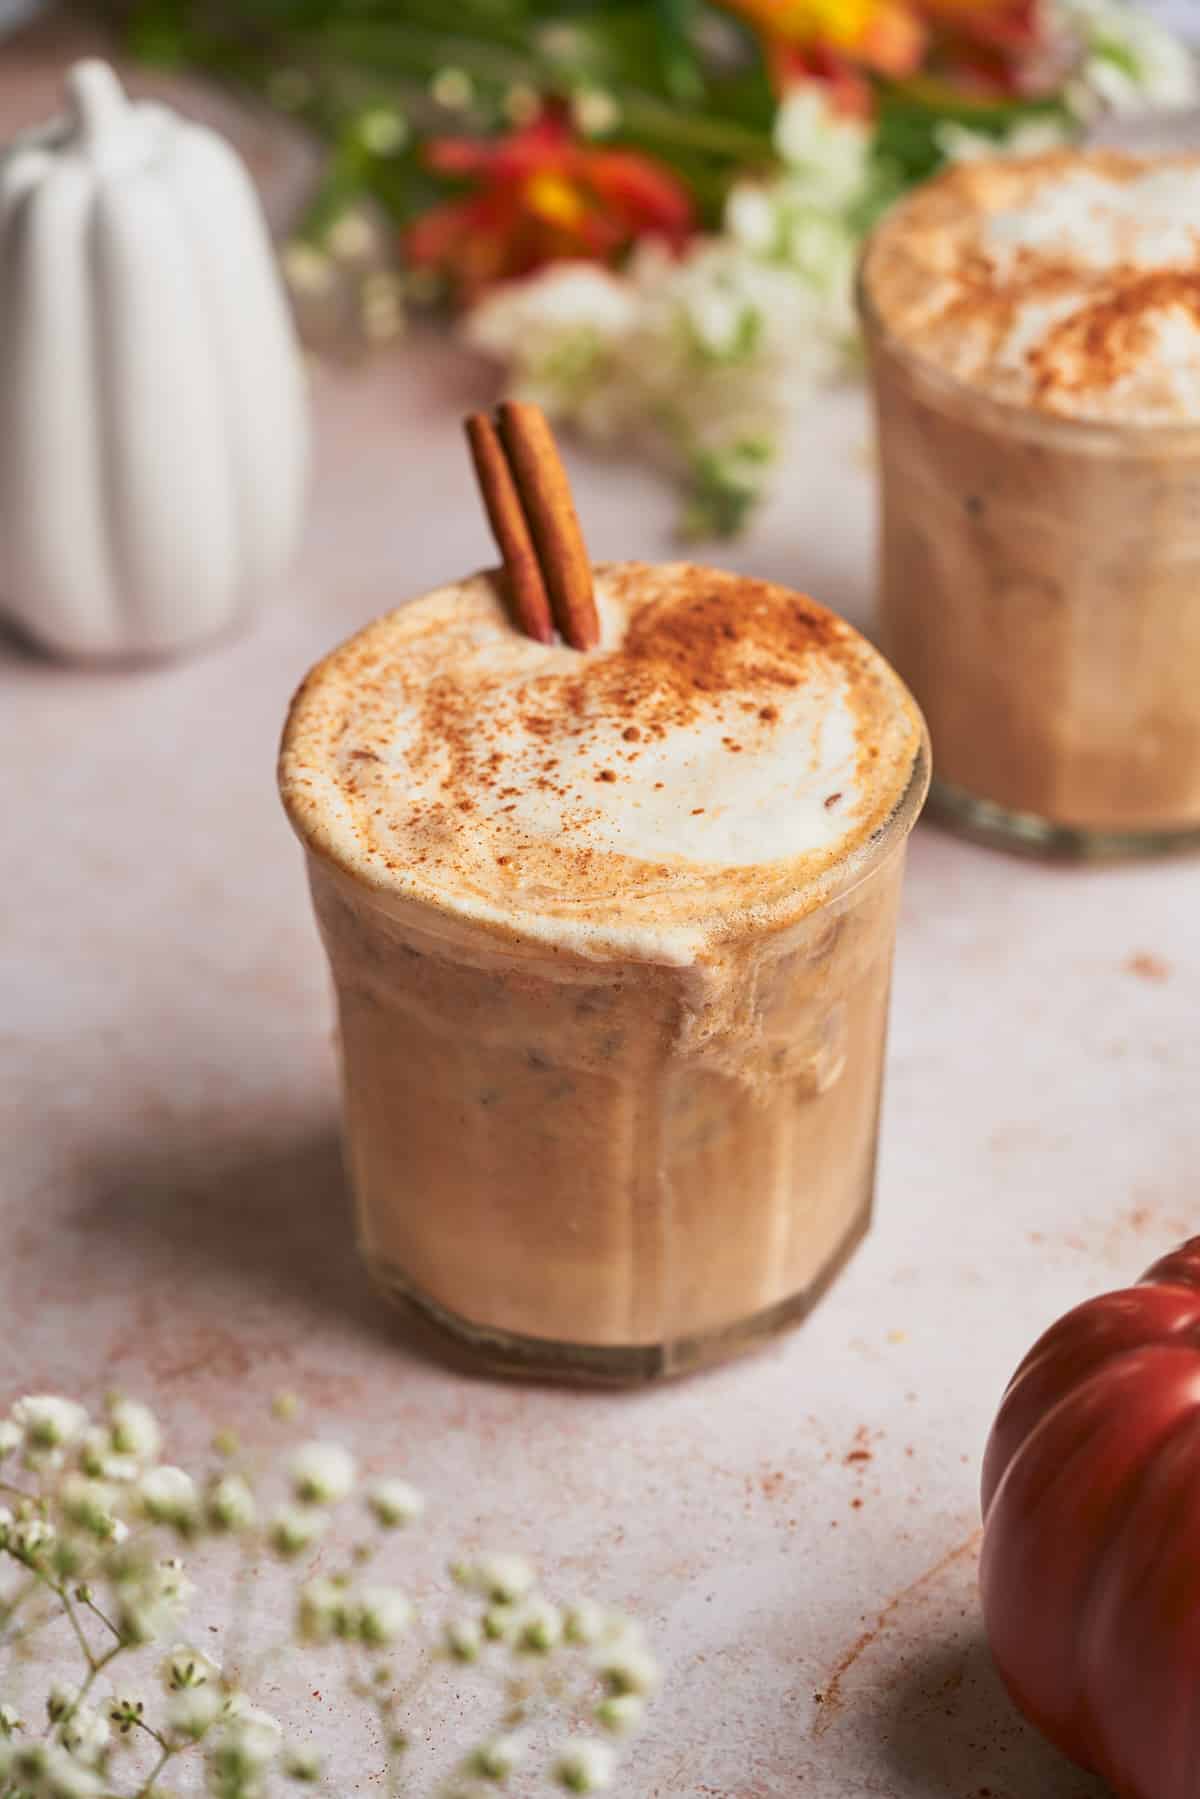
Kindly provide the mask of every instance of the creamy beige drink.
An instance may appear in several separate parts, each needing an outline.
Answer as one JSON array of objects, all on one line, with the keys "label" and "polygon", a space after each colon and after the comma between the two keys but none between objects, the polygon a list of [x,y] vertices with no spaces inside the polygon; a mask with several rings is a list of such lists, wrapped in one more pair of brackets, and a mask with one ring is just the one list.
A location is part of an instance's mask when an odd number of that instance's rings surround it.
[{"label": "creamy beige drink", "polygon": [[969,829],[1018,845],[1079,853],[1139,853],[1200,843],[1200,158],[1068,153],[967,165],[945,174],[898,207],[878,229],[864,259],[861,286],[879,425],[883,493],[881,600],[883,646],[922,704],[933,736],[938,806]]},{"label": "creamy beige drink", "polygon": [[376,1279],[482,1349],[495,1364],[618,1379],[675,1371],[737,1346],[801,1313],[861,1236],[870,1212],[892,946],[905,843],[928,784],[926,741],[918,709],[888,666],[850,627],[806,598],[764,583],[686,565],[615,564],[595,570],[601,644],[589,655],[522,637],[508,621],[496,577],[481,574],[400,608],[333,653],[302,685],[285,731],[280,776],[286,807],[308,851],[314,901],[338,990],[349,1154],[363,1251]]}]

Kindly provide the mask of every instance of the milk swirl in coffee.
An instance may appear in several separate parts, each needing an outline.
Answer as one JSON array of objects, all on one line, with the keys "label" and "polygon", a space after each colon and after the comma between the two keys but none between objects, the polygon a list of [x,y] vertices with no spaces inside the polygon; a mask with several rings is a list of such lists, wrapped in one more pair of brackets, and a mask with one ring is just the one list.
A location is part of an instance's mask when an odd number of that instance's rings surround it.
[{"label": "milk swirl in coffee", "polygon": [[595,571],[602,642],[589,655],[523,638],[508,621],[497,577],[477,575],[391,613],[334,653],[301,687],[286,732],[280,772],[285,803],[309,852],[315,901],[339,993],[350,1157],[364,1251],[377,1278],[502,1359],[616,1375],[661,1372],[778,1323],[805,1306],[864,1229],[870,1205],[894,914],[905,841],[927,780],[922,719],[894,673],[854,630],[808,599],[772,585],[686,565],[621,564]]}]

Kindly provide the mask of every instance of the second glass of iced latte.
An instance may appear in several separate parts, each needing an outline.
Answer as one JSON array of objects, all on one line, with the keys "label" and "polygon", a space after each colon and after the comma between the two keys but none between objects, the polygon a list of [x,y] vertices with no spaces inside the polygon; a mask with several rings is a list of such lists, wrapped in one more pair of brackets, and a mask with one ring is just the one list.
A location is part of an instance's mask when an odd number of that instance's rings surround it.
[{"label": "second glass of iced latte", "polygon": [[864,1233],[871,1209],[892,951],[905,844],[929,782],[926,734],[916,706],[889,667],[851,628],[812,601],[782,588],[688,565],[614,564],[594,571],[602,641],[590,654],[530,641],[509,623],[496,575],[477,575],[384,616],[310,674],[292,708],[280,761],[283,798],[308,854],[312,891],[338,994],[349,1159],[363,1252],[376,1279],[501,1369],[621,1381],[677,1372],[744,1346],[803,1313]]},{"label": "second glass of iced latte", "polygon": [[860,290],[879,426],[883,512],[880,595],[882,646],[917,695],[933,734],[938,810],[970,833],[1015,848],[1080,856],[1139,855],[1200,845],[1200,157],[1140,157],[1096,151],[964,164],[917,191],[881,223],[864,259]]}]

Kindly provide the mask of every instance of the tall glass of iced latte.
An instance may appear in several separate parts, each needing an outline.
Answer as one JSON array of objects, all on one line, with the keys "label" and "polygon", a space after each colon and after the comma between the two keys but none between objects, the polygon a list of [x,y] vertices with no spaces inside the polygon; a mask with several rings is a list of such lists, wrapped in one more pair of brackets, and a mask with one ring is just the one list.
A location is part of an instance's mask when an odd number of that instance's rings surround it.
[{"label": "tall glass of iced latte", "polygon": [[879,425],[882,484],[881,615],[883,648],[912,687],[929,721],[938,773],[933,792],[940,811],[970,831],[1016,847],[1083,855],[1136,854],[1200,845],[1200,157],[1140,157],[1096,151],[961,165],[920,190],[885,219],[866,251],[860,285]]},{"label": "tall glass of iced latte", "polygon": [[280,767],[283,798],[303,845],[339,1005],[348,1155],[363,1253],[376,1280],[501,1368],[619,1381],[675,1372],[738,1349],[801,1315],[865,1232],[871,1210],[891,959],[905,844],[929,782],[926,734],[915,703],[883,659],[847,625],[807,598],[775,586],[692,566],[628,563],[594,570],[601,643],[588,654],[521,635],[509,621],[495,575],[477,575],[400,608],[340,647],[304,681],[286,726]]}]

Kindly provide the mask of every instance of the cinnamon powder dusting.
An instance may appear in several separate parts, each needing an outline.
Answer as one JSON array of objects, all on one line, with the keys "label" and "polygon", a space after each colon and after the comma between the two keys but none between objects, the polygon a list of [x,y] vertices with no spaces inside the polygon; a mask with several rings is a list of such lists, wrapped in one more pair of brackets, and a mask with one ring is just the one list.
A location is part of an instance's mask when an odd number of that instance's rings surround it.
[{"label": "cinnamon powder dusting", "polygon": [[[1200,156],[1147,157],[1112,151],[1068,151],[954,166],[898,207],[876,234],[865,262],[864,281],[871,303],[894,338],[970,384],[1003,399],[1068,416],[1165,423],[1194,419],[1200,387]],[[992,237],[992,220],[1031,219],[1075,183],[1078,198],[1070,229],[1043,229],[1028,242],[1004,229]],[[1142,181],[1176,182],[1172,212],[1163,200],[1142,204]],[[1189,228],[1183,195],[1194,200]]]},{"label": "cinnamon powder dusting", "polygon": [[[480,576],[388,615],[337,651],[308,678],[293,707],[280,768],[285,799],[303,836],[347,865],[384,856],[392,885],[487,894],[498,881],[511,905],[514,875],[542,913],[574,908],[733,911],[794,888],[801,875],[779,812],[748,796],[748,829],[763,837],[763,852],[729,858],[704,853],[715,832],[738,828],[737,811],[763,764],[804,767],[830,752],[821,734],[825,692],[838,694],[847,735],[841,755],[863,770],[877,741],[886,744],[886,768],[874,768],[857,802],[804,845],[804,878],[848,840],[865,841],[894,808],[908,780],[921,735],[919,716],[899,682],[853,629],[811,600],[768,583],[684,565],[619,564],[595,571],[604,631],[600,648],[585,655],[523,638],[508,625],[494,579]],[[335,804],[304,785],[317,771],[342,796]],[[812,809],[829,821],[824,796],[845,783],[824,777]]]}]

